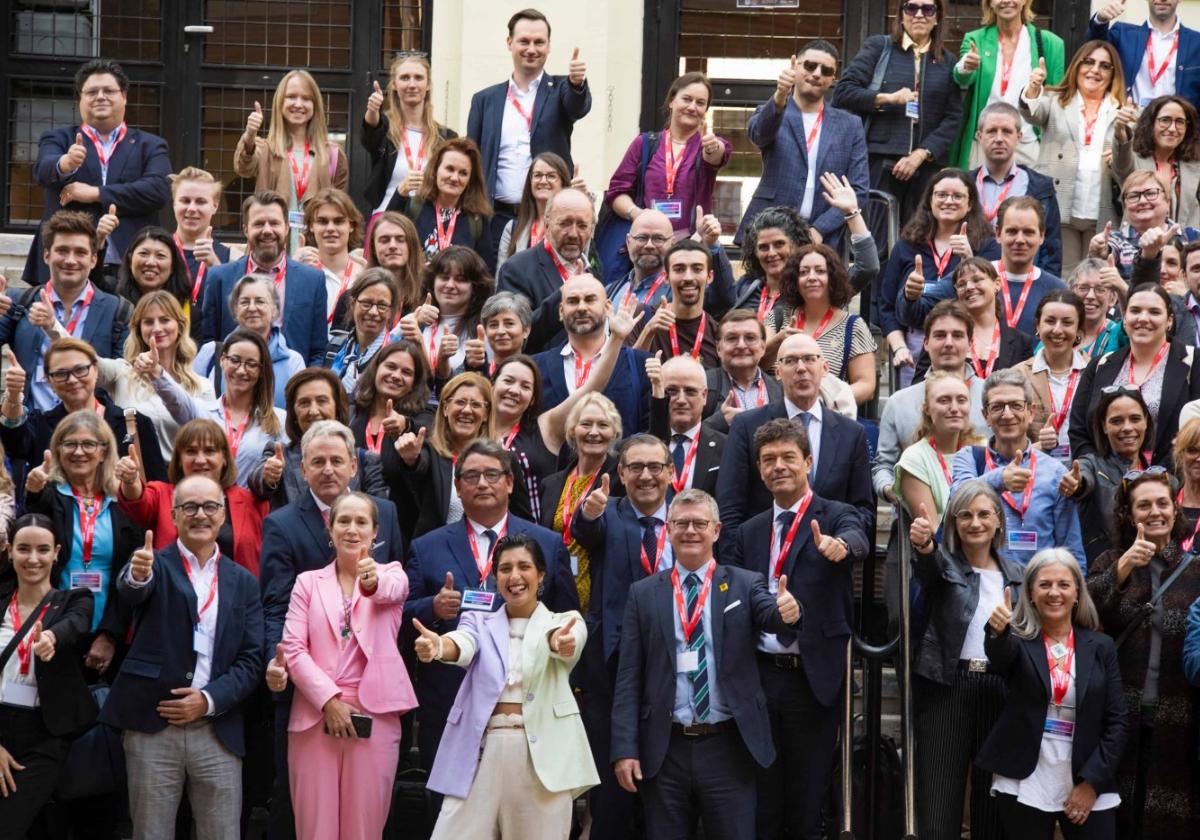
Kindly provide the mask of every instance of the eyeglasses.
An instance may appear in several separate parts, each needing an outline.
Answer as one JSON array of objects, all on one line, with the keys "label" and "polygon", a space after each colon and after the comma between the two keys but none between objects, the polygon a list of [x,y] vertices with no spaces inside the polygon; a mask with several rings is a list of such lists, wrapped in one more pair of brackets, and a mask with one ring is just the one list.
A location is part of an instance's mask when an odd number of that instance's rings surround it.
[{"label": "eyeglasses", "polygon": [[93,100],[101,97],[112,98],[122,93],[119,88],[105,87],[103,88],[97,88],[85,89],[80,92],[83,99]]},{"label": "eyeglasses", "polygon": [[254,360],[246,359],[233,355],[225,354],[221,357],[234,369],[242,368],[248,373],[257,373],[261,367],[261,362]]},{"label": "eyeglasses", "polygon": [[46,372],[47,377],[53,382],[59,384],[63,384],[73,377],[78,380],[81,381],[89,374],[93,367],[92,363],[86,363],[67,369],[59,369]]},{"label": "eyeglasses", "polygon": [[960,524],[967,525],[974,521],[978,521],[984,524],[991,522],[995,517],[995,512],[990,510],[986,510],[975,512],[964,510],[958,512],[955,516],[956,521]]},{"label": "eyeglasses", "polygon": [[252,307],[264,309],[271,305],[271,302],[264,298],[259,298],[246,297],[236,300],[236,306],[239,309],[246,309]]},{"label": "eyeglasses", "polygon": [[469,400],[465,398],[456,398],[451,400],[448,404],[461,410],[468,408],[477,411],[484,411],[487,407],[485,403],[479,401]]},{"label": "eyeglasses", "polygon": [[685,532],[693,530],[699,533],[703,533],[707,531],[712,522],[711,520],[699,519],[673,519],[667,521],[672,529],[681,532]]},{"label": "eyeglasses", "polygon": [[1124,384],[1122,385],[1111,385],[1102,387],[1100,390],[1103,395],[1109,396],[1119,394],[1134,396],[1141,396],[1141,390],[1139,386]]},{"label": "eyeglasses", "polygon": [[933,193],[933,199],[938,202],[960,204],[969,200],[969,195],[963,194],[939,191]]},{"label": "eyeglasses", "polygon": [[1125,203],[1135,204],[1143,200],[1153,201],[1159,198],[1164,192],[1161,188],[1155,187],[1139,191],[1126,193],[1124,197]]},{"label": "eyeglasses", "polygon": [[673,399],[678,396],[682,395],[689,399],[698,399],[701,395],[701,390],[693,387],[687,387],[669,386],[664,389],[665,396],[669,399]]},{"label": "eyeglasses", "polygon": [[819,71],[821,75],[827,78],[832,78],[835,73],[835,68],[816,61],[808,60],[802,61],[802,66],[805,72],[811,73]]},{"label": "eyeglasses", "polygon": [[1155,121],[1157,126],[1161,128],[1166,128],[1175,127],[1185,131],[1187,125],[1187,119],[1182,117],[1174,118],[1167,116],[1158,116]]},{"label": "eyeglasses", "polygon": [[1006,411],[1010,411],[1014,414],[1018,414],[1024,411],[1027,407],[1027,402],[1023,400],[1015,400],[1015,401],[990,403],[987,408],[988,413],[997,417],[1002,416]]},{"label": "eyeglasses", "polygon": [[809,365],[814,365],[819,363],[824,358],[819,354],[806,354],[799,356],[788,356],[777,359],[777,365],[784,368],[788,368],[795,367],[800,364]]},{"label": "eyeglasses", "polygon": [[368,301],[360,299],[356,301],[356,305],[365,315],[375,311],[385,314],[393,308],[391,303],[379,301]]},{"label": "eyeglasses", "polygon": [[468,485],[474,485],[478,484],[481,478],[489,485],[495,485],[508,473],[499,469],[486,469],[484,470],[475,470],[463,471],[459,476],[459,480]]},{"label": "eyeglasses", "polygon": [[657,246],[662,246],[672,241],[672,237],[664,235],[658,235],[639,234],[635,235],[630,235],[630,239],[640,245],[644,245],[650,242]]},{"label": "eyeglasses", "polygon": [[101,447],[106,448],[106,443],[92,439],[85,439],[83,440],[68,440],[60,442],[60,449],[66,453],[72,453],[78,451],[88,455],[96,453]]},{"label": "eyeglasses", "polygon": [[901,5],[902,11],[912,17],[923,16],[927,18],[935,17],[937,13],[937,6],[933,4],[925,4],[910,2]]},{"label": "eyeglasses", "polygon": [[1127,471],[1123,476],[1123,482],[1131,482],[1143,477],[1156,477],[1165,476],[1170,474],[1165,466],[1155,465],[1144,469],[1138,469]]},{"label": "eyeglasses", "polygon": [[1113,64],[1107,61],[1090,58],[1087,58],[1081,61],[1081,67],[1086,68],[1097,68],[1103,72],[1112,72],[1114,68]]},{"label": "eyeglasses", "polygon": [[662,462],[632,462],[621,466],[625,472],[635,476],[640,476],[643,471],[648,472],[651,477],[658,477],[669,464]]},{"label": "eyeglasses", "polygon": [[1088,284],[1082,283],[1076,285],[1074,288],[1075,293],[1081,298],[1085,298],[1089,296],[1094,296],[1098,298],[1104,296],[1109,292],[1110,288],[1107,284],[1102,283],[1096,284]]},{"label": "eyeglasses", "polygon": [[174,510],[181,511],[186,517],[195,517],[202,511],[205,516],[210,517],[215,515],[224,508],[224,503],[210,500],[202,503],[192,502],[186,502],[174,506]]},{"label": "eyeglasses", "polygon": [[550,182],[561,182],[560,176],[557,172],[552,171],[548,172],[532,172],[530,177],[532,181],[539,182],[543,181]]}]

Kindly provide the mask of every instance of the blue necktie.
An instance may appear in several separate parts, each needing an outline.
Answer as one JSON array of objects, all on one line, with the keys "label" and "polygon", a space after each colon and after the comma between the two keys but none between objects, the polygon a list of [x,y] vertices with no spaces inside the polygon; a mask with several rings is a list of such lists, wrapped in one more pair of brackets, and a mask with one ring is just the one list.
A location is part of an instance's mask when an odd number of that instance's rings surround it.
[{"label": "blue necktie", "polygon": [[[703,618],[701,617],[696,626],[692,637],[686,648],[697,653],[697,670],[687,673],[692,689],[692,699],[695,722],[706,722],[709,712],[709,689],[705,645],[705,638]],[[694,614],[700,591],[700,577],[694,573],[689,573],[685,579],[686,614],[690,618]]]},{"label": "blue necktie", "polygon": [[[783,545],[788,530],[794,522],[796,514],[790,511],[785,510],[780,513],[776,519],[778,526],[777,546],[782,553]],[[790,631],[777,634],[777,640],[782,646],[787,646],[795,642],[797,637],[796,633]],[[770,575],[774,575],[774,565],[769,570]],[[780,565],[781,571],[784,566]]]},{"label": "blue necktie", "polygon": [[638,519],[642,527],[641,544],[652,571],[656,568],[657,562],[656,552],[657,546],[656,526],[660,523],[658,519],[652,516],[643,516]]}]

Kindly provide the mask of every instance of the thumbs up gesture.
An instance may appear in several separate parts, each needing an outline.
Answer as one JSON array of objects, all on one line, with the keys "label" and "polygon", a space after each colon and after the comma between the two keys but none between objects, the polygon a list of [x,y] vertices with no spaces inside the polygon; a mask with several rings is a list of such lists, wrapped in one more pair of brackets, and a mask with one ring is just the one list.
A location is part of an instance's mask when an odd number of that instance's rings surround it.
[{"label": "thumbs up gesture", "polygon": [[713,165],[719,164],[724,156],[724,146],[721,141],[709,128],[707,121],[703,121],[701,131],[701,142],[702,154],[706,161]]},{"label": "thumbs up gesture", "polygon": [[140,497],[140,481],[141,473],[137,457],[137,447],[130,446],[127,455],[120,458],[115,467],[115,473],[119,482],[137,492],[126,492],[123,488],[122,493],[123,498],[132,500]]},{"label": "thumbs up gesture", "polygon": [[109,237],[112,233],[119,225],[119,219],[117,213],[117,208],[115,204],[110,204],[106,213],[99,218],[96,227],[96,234],[95,239],[98,251],[102,251]]},{"label": "thumbs up gesture", "polygon": [[28,308],[28,319],[31,324],[45,331],[52,328],[56,320],[47,289],[43,287],[36,300]]},{"label": "thumbs up gesture", "polygon": [[778,77],[776,90],[773,96],[776,106],[782,109],[786,104],[787,98],[792,95],[799,72],[798,67],[798,60],[796,55],[792,55],[787,66],[782,69]]},{"label": "thumbs up gesture", "polygon": [[609,474],[605,473],[601,475],[600,486],[592,490],[587,496],[582,506],[583,515],[590,520],[595,520],[603,514],[609,498],[610,484]]},{"label": "thumbs up gesture", "polygon": [[665,394],[662,373],[662,350],[657,350],[654,356],[647,357],[645,361],[645,371],[648,379],[651,385],[652,396],[662,398]]},{"label": "thumbs up gesture", "polygon": [[1156,553],[1157,547],[1155,543],[1146,539],[1144,525],[1139,523],[1137,527],[1137,534],[1133,543],[1118,560],[1117,573],[1118,584],[1122,584],[1133,568],[1147,565]]},{"label": "thumbs up gesture", "polygon": [[462,594],[454,587],[454,580],[452,572],[447,572],[443,586],[434,597],[433,604],[433,610],[435,617],[441,620],[455,619],[458,615],[461,607]]},{"label": "thumbs up gesture", "polygon": [[919,503],[919,515],[913,519],[910,525],[909,535],[910,541],[915,549],[925,555],[932,546],[935,530],[927,506],[923,503]]},{"label": "thumbs up gesture", "polygon": [[1106,258],[1110,253],[1110,248],[1109,241],[1112,234],[1112,222],[1108,221],[1101,232],[1095,235],[1089,242],[1088,255],[1098,257],[1102,259]]},{"label": "thumbs up gesture", "polygon": [[706,247],[711,249],[718,244],[722,230],[721,224],[716,215],[704,213],[703,208],[697,204],[695,211],[695,234],[700,242]]},{"label": "thumbs up gesture", "polygon": [[278,487],[279,483],[282,478],[285,465],[284,455],[282,445],[279,441],[274,444],[274,451],[271,457],[267,458],[263,466],[263,478],[267,485],[272,488]]},{"label": "thumbs up gesture", "polygon": [[562,658],[567,659],[573,656],[576,650],[577,642],[574,633],[574,628],[577,621],[576,617],[571,617],[565,625],[552,631],[549,636],[549,647],[552,652]]},{"label": "thumbs up gesture", "polygon": [[132,364],[135,373],[147,380],[152,382],[162,375],[162,369],[158,344],[152,339],[147,350],[137,355]]},{"label": "thumbs up gesture", "polygon": [[1158,226],[1152,227],[1143,233],[1139,239],[1139,245],[1143,259],[1153,259],[1157,257],[1165,245],[1181,230],[1180,225],[1177,223],[1170,226]]},{"label": "thumbs up gesture", "polygon": [[589,192],[587,183],[582,175],[580,166],[577,162],[574,166],[572,177],[570,187],[586,194]]},{"label": "thumbs up gesture", "polygon": [[1022,465],[1024,454],[1023,450],[1018,450],[1012,460],[1003,468],[1002,479],[1005,489],[1012,493],[1023,492],[1032,475],[1030,470]]},{"label": "thumbs up gesture", "polygon": [[439,320],[440,314],[439,308],[434,303],[433,298],[431,293],[427,293],[425,301],[415,309],[413,314],[419,327],[425,327],[435,323]]},{"label": "thumbs up gesture", "polygon": [[27,380],[27,376],[14,354],[10,346],[6,346],[4,352],[7,366],[4,376],[4,387],[6,395],[6,400],[16,405],[21,405]]},{"label": "thumbs up gesture", "polygon": [[969,50],[960,58],[959,67],[962,73],[967,74],[973,73],[980,67],[980,56],[977,50],[975,42],[972,40],[969,45]]},{"label": "thumbs up gesture", "polygon": [[367,99],[366,108],[365,120],[369,125],[376,126],[379,124],[380,114],[384,101],[384,93],[378,81],[373,81],[373,90]]},{"label": "thumbs up gesture", "polygon": [[814,543],[819,553],[832,563],[839,563],[847,556],[848,550],[845,542],[834,536],[823,534],[818,521],[814,518],[810,523]]},{"label": "thumbs up gesture", "polygon": [[1097,20],[1102,23],[1108,23],[1120,17],[1124,12],[1125,8],[1125,4],[1124,0],[1116,0],[1102,7],[1097,13]]},{"label": "thumbs up gesture", "polygon": [[921,255],[917,254],[914,258],[914,264],[913,269],[906,279],[904,289],[904,295],[907,300],[914,301],[919,300],[924,291],[925,283],[925,277],[923,273],[923,264]]},{"label": "thumbs up gesture", "polygon": [[973,256],[973,251],[968,236],[968,224],[964,221],[961,225],[958,233],[951,236],[949,240],[949,247],[952,252],[956,254],[962,259],[967,259]]},{"label": "thumbs up gesture", "polygon": [[1044,57],[1039,57],[1038,66],[1031,70],[1025,93],[1025,98],[1030,100],[1038,98],[1041,94],[1047,75],[1047,71]]},{"label": "thumbs up gesture", "polygon": [[378,565],[370,553],[369,545],[361,545],[356,572],[362,591],[366,594],[374,593],[378,585]]},{"label": "thumbs up gesture", "polygon": [[426,427],[419,427],[416,432],[407,432],[396,439],[395,447],[402,460],[410,467],[415,467],[425,441],[426,435]]},{"label": "thumbs up gesture", "polygon": [[276,645],[276,653],[272,660],[268,662],[266,670],[266,684],[269,690],[276,692],[282,691],[287,687],[288,679],[288,674],[283,645],[281,643]]},{"label": "thumbs up gesture", "polygon": [[25,488],[28,493],[40,493],[46,486],[50,479],[50,475],[52,468],[52,458],[50,450],[45,450],[42,464],[29,471],[26,477]]},{"label": "thumbs up gesture", "polygon": [[727,425],[731,425],[735,417],[745,409],[738,403],[738,398],[732,387],[730,392],[721,404],[720,409]]},{"label": "thumbs up gesture", "polygon": [[1012,599],[1010,586],[1004,586],[1004,594],[1003,601],[994,608],[988,620],[988,624],[997,635],[1004,633],[1007,629],[1012,617]]},{"label": "thumbs up gesture", "polygon": [[31,632],[32,650],[40,661],[47,662],[52,660],[56,651],[56,637],[53,631],[43,630],[42,623],[39,619]]},{"label": "thumbs up gesture", "polygon": [[578,88],[582,87],[585,83],[586,79],[586,64],[580,57],[580,49],[575,46],[568,67],[568,80],[573,87]]},{"label": "thumbs up gesture", "polygon": [[414,642],[415,653],[420,661],[427,664],[437,659],[441,659],[442,643],[441,637],[436,633],[428,629],[417,619],[413,617],[413,626],[418,631],[419,635]]},{"label": "thumbs up gesture", "polygon": [[385,414],[382,421],[382,425],[385,435],[397,438],[404,434],[409,425],[409,420],[403,415],[395,411],[392,398],[386,401]]},{"label": "thumbs up gesture", "polygon": [[800,618],[801,612],[799,603],[787,588],[787,575],[782,575],[779,579],[776,601],[777,607],[784,622],[789,625],[795,624]]},{"label": "thumbs up gesture", "polygon": [[666,331],[675,325],[676,319],[675,314],[671,308],[671,304],[665,297],[660,300],[651,319],[646,325],[645,330],[652,332]]},{"label": "thumbs up gesture", "polygon": [[475,337],[466,340],[464,350],[465,356],[464,361],[467,368],[482,369],[486,364],[486,343],[484,325],[480,324],[476,326]]},{"label": "thumbs up gesture", "polygon": [[1081,483],[1081,478],[1080,465],[1078,460],[1073,460],[1071,469],[1063,475],[1059,482],[1058,491],[1061,496],[1068,498],[1073,497],[1079,490]]},{"label": "thumbs up gesture", "polygon": [[258,101],[254,101],[254,110],[250,112],[247,118],[244,137],[252,144],[257,134],[262,127],[264,119],[262,107]]},{"label": "thumbs up gesture", "polygon": [[74,142],[60,158],[58,162],[58,166],[60,173],[69,175],[75,172],[86,162],[87,148],[84,144],[84,138],[81,132],[77,131]]},{"label": "thumbs up gesture", "polygon": [[1058,445],[1058,433],[1055,429],[1052,423],[1047,420],[1038,431],[1036,443],[1037,448],[1044,452],[1052,452]]},{"label": "thumbs up gesture", "polygon": [[134,552],[130,559],[130,574],[134,581],[143,583],[150,578],[154,559],[153,548],[154,535],[152,531],[146,531],[143,547]]},{"label": "thumbs up gesture", "polygon": [[208,226],[202,235],[195,240],[193,247],[193,255],[198,262],[206,264],[210,267],[214,267],[220,264],[220,261],[216,254],[214,247],[213,228]]}]

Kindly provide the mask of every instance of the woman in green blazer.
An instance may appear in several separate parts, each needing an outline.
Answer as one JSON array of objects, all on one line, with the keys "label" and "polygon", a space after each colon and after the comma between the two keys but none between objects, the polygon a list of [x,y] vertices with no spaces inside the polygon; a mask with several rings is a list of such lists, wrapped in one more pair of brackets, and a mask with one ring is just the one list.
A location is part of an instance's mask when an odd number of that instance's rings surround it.
[{"label": "woman in green blazer", "polygon": [[[1064,40],[1052,32],[1034,27],[1033,0],[1024,0],[1018,5],[1002,3],[997,0],[981,0],[982,28],[967,33],[961,43],[959,60],[953,69],[953,78],[964,91],[964,109],[959,136],[951,152],[949,164],[968,171],[980,162],[973,153],[978,115],[988,104],[1003,100],[1017,108],[1020,94],[1026,85],[1031,71],[1044,58],[1047,84],[1057,84],[1062,80],[1065,64]],[[1017,163],[1031,165],[1037,162],[1037,134],[1031,125],[1025,124],[1017,151]]]}]

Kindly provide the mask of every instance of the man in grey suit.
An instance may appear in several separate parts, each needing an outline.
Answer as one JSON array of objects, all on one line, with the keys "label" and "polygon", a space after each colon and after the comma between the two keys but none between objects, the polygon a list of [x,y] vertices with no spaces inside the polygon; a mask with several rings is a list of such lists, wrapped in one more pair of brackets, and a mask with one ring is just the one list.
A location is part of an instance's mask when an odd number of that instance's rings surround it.
[{"label": "man in grey suit", "polygon": [[801,624],[801,606],[788,591],[786,575],[780,578],[777,597],[769,592],[764,575],[716,563],[712,552],[721,528],[716,501],[700,489],[679,492],[669,508],[667,524],[675,565],[631,585],[622,626],[620,660],[613,706],[612,757],[618,781],[625,790],[642,793],[648,837],[687,837],[698,815],[710,840],[749,840],[755,836],[755,766],[769,767],[776,755],[754,653],[761,632],[796,634]]}]

